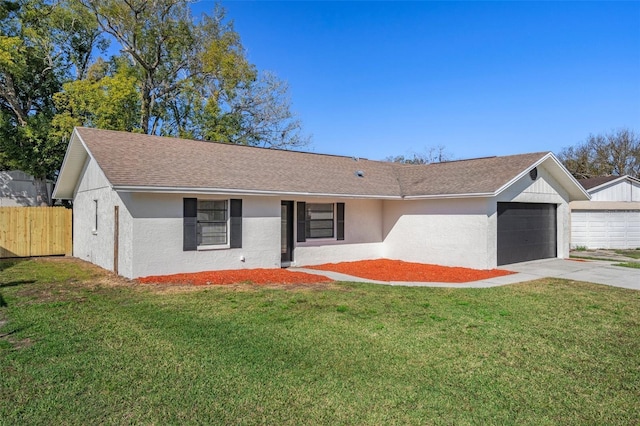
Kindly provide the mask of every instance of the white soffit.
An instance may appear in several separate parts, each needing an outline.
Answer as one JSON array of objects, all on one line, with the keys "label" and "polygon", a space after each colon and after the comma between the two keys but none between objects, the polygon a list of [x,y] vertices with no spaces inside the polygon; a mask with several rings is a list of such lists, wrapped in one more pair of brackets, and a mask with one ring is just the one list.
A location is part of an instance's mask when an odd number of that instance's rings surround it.
[{"label": "white soffit", "polygon": [[75,189],[86,162],[89,156],[88,152],[81,139],[74,128],[74,130],[68,146],[52,196],[55,199],[73,199]]}]

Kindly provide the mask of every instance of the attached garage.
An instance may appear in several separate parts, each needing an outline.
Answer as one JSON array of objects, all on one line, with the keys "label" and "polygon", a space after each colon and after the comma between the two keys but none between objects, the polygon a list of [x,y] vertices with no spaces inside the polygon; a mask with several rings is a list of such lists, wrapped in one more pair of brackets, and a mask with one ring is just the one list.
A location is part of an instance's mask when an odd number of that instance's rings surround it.
[{"label": "attached garage", "polygon": [[571,201],[571,248],[583,247],[589,249],[634,249],[640,247],[640,180],[629,176],[603,176],[578,181],[591,195],[591,201]]},{"label": "attached garage", "polygon": [[632,249],[640,247],[640,210],[610,210],[606,211],[590,210],[578,210],[572,212],[572,222],[571,226],[572,238],[572,246],[577,247],[584,247],[590,249],[604,248],[607,249]]},{"label": "attached garage", "polygon": [[497,226],[497,264],[502,265],[525,261],[557,257],[557,204],[536,203],[499,202],[497,206],[498,213]]}]

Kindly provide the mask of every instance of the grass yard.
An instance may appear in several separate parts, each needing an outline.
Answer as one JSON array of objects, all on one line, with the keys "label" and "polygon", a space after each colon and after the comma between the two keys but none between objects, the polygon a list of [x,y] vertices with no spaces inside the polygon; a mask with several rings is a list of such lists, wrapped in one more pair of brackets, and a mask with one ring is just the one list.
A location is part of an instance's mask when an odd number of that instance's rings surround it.
[{"label": "grass yard", "polygon": [[640,424],[640,292],[555,279],[487,289],[410,288],[344,283],[263,287],[249,285],[193,287],[138,285],[116,278],[75,259],[0,261],[0,424],[133,424],[447,424]]},{"label": "grass yard", "polygon": [[640,262],[637,262],[633,261],[631,262],[626,262],[614,264],[614,266],[619,266],[631,268],[640,269]]}]

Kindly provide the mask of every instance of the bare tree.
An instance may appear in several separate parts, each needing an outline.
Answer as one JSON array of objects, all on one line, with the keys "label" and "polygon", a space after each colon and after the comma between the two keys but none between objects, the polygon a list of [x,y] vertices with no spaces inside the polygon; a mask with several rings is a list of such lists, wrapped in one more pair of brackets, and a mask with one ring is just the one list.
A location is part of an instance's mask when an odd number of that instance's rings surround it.
[{"label": "bare tree", "polygon": [[640,176],[640,137],[631,130],[626,128],[605,134],[591,135],[583,142],[575,146],[564,148],[559,154],[559,158],[570,172],[578,179],[600,176],[617,175],[628,175],[636,177]]},{"label": "bare tree", "polygon": [[389,156],[384,159],[384,161],[401,163],[406,164],[427,164],[444,162],[453,160],[453,156],[447,151],[445,146],[441,145],[437,145],[437,146],[425,148],[422,153],[413,152],[410,157],[402,155],[398,156]]}]

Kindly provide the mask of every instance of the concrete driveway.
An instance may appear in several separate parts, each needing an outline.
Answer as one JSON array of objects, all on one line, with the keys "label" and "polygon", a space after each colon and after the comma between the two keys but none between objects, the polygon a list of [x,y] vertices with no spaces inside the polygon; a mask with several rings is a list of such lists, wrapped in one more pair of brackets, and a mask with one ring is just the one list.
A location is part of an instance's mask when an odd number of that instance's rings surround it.
[{"label": "concrete driveway", "polygon": [[505,285],[545,278],[559,278],[600,284],[631,289],[640,290],[640,269],[612,266],[618,262],[607,261],[560,259],[546,259],[501,266],[500,268],[515,272],[515,274],[466,283],[409,282],[390,281],[390,282],[369,280],[340,273],[302,268],[289,268],[295,270],[326,276],[339,281],[365,282],[389,285],[404,286],[471,288],[485,288]]},{"label": "concrete driveway", "polygon": [[617,266],[612,265],[620,262],[571,259],[546,259],[503,266],[501,268],[513,271],[519,273],[511,276],[520,279],[523,281],[549,277],[566,279],[589,282],[637,290],[640,290],[640,269]]}]

